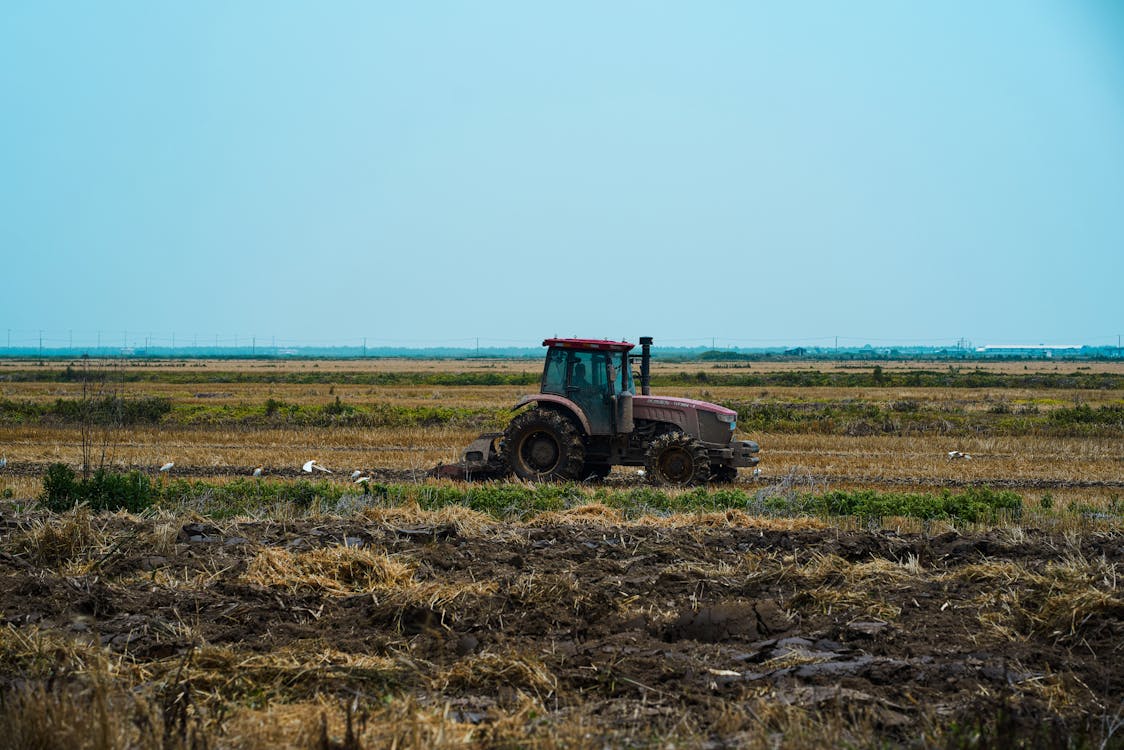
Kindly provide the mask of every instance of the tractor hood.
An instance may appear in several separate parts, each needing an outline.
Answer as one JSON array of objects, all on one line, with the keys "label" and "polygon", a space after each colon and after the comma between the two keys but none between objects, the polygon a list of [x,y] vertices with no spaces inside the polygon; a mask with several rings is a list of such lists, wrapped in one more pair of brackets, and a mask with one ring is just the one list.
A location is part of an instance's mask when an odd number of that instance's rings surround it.
[{"label": "tractor hood", "polygon": [[633,400],[633,419],[650,421],[675,425],[683,432],[697,437],[707,444],[728,445],[736,428],[737,415],[735,411],[712,403],[686,398],[663,396],[650,396],[636,395]]},{"label": "tractor hood", "polygon": [[710,412],[728,417],[736,417],[736,411],[711,403],[688,398],[661,396],[651,396],[635,395],[634,400],[634,408],[648,407],[657,409],[664,408]]}]

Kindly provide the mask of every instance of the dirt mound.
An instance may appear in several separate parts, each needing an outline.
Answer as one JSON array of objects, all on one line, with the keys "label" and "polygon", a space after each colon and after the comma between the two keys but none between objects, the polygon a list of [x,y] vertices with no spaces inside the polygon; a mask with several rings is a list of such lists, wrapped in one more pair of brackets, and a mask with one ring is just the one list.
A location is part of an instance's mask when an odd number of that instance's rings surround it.
[{"label": "dirt mound", "polygon": [[680,613],[667,629],[666,636],[668,640],[691,639],[706,643],[717,643],[737,638],[763,638],[787,630],[792,624],[791,619],[783,613],[777,604],[771,601],[727,601],[695,609],[689,608]]}]

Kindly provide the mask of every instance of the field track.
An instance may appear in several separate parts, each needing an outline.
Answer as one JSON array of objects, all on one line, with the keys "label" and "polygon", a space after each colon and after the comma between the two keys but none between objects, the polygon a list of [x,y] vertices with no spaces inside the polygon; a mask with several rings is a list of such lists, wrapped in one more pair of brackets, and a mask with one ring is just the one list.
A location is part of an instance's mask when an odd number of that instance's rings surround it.
[{"label": "field track", "polygon": [[[989,487],[997,489],[1031,490],[1099,488],[1112,489],[1124,488],[1124,479],[1040,479],[997,477],[925,479],[909,476],[815,474],[814,481],[818,484],[829,484],[835,486],[946,488]],[[243,466],[216,465],[206,467],[178,466],[168,473],[169,478],[212,479],[249,478],[256,466]],[[385,467],[370,467],[362,470],[375,479],[399,482],[423,481],[427,478],[426,471]],[[325,474],[320,472],[310,474],[296,468],[267,469],[263,478],[298,478],[349,481],[346,473]],[[12,476],[27,477],[39,477],[45,474],[49,464],[41,462],[10,462],[4,471]],[[616,487],[643,486],[647,484],[633,469],[621,469],[599,484]],[[777,477],[754,480],[744,474],[731,485],[743,489],[765,489],[775,484]],[[115,465],[114,470],[136,470],[157,476],[158,472],[148,465]]]}]

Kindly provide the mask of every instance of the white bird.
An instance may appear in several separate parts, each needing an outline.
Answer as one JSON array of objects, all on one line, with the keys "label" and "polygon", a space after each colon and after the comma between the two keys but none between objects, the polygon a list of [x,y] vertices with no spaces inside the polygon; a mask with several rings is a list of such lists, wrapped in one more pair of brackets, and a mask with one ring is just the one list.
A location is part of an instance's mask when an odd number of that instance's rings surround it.
[{"label": "white bird", "polygon": [[7,461],[6,456],[2,458],[0,458],[0,469],[2,469],[6,467],[8,462]]},{"label": "white bird", "polygon": [[316,459],[313,459],[306,462],[302,467],[303,471],[307,473],[311,473],[315,470],[330,474],[332,472],[324,466],[318,464]]},{"label": "white bird", "polygon": [[755,468],[752,473],[752,475],[755,479],[761,476],[761,469],[759,468]]},{"label": "white bird", "polygon": [[252,473],[252,477],[261,477],[263,472],[263,467],[259,466],[254,469]]},{"label": "white bird", "polygon": [[175,466],[174,462],[167,462],[160,467],[159,472],[167,472]]},{"label": "white bird", "polygon": [[371,476],[362,476],[355,480],[355,484],[360,484],[367,483],[371,480]]},{"label": "white bird", "polygon": [[354,470],[351,474],[351,479],[353,480],[357,480],[362,474],[363,473],[359,470]]},{"label": "white bird", "polygon": [[948,459],[949,461],[961,459],[967,460],[971,460],[971,455],[962,452],[957,450],[953,450],[948,452]]}]

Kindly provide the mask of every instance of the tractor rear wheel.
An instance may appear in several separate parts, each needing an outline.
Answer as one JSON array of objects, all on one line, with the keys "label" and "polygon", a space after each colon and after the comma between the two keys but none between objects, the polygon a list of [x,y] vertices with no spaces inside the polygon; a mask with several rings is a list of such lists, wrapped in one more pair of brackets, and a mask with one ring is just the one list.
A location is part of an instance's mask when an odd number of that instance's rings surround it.
[{"label": "tractor rear wheel", "polygon": [[575,480],[580,477],[584,461],[584,445],[580,432],[571,421],[557,411],[535,408],[517,415],[509,424],[505,431],[501,449],[509,467],[522,479],[537,480]]},{"label": "tractor rear wheel", "polygon": [[646,452],[645,460],[647,476],[655,483],[682,486],[705,484],[710,476],[710,467],[706,448],[699,440],[683,433],[674,432],[662,435],[654,439]]}]

